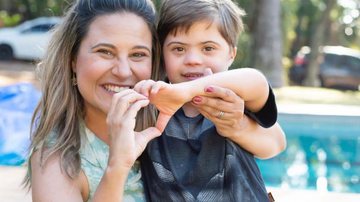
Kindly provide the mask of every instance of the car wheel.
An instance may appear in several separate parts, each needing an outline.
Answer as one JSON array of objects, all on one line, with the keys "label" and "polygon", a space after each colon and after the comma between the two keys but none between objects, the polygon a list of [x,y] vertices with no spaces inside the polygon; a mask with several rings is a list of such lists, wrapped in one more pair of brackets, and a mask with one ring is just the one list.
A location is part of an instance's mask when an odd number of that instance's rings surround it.
[{"label": "car wheel", "polygon": [[12,60],[14,56],[13,57],[13,52],[12,48],[9,45],[3,44],[1,45],[0,46],[0,60]]}]

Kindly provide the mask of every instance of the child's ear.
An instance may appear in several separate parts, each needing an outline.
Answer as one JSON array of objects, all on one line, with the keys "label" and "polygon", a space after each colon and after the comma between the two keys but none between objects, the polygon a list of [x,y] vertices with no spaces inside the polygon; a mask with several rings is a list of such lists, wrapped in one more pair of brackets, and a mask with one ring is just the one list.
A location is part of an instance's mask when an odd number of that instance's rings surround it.
[{"label": "child's ear", "polygon": [[231,48],[230,52],[230,56],[232,60],[234,60],[237,54],[237,47],[232,47],[234,48]]},{"label": "child's ear", "polygon": [[233,47],[230,49],[229,58],[229,62],[228,66],[230,67],[232,63],[233,63],[237,53],[237,47]]}]

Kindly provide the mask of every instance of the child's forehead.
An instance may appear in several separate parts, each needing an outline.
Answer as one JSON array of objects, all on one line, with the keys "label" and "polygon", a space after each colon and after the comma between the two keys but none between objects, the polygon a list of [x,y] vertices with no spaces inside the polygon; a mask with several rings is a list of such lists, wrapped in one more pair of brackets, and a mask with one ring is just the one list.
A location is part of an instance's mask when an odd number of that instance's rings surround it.
[{"label": "child's forehead", "polygon": [[170,30],[169,34],[175,36],[178,34],[188,34],[191,29],[201,27],[200,30],[201,31],[205,31],[209,29],[213,26],[216,26],[218,31],[220,32],[219,25],[218,21],[213,19],[202,19],[200,20],[199,20],[191,22],[184,24],[180,24],[176,26],[171,30]]}]

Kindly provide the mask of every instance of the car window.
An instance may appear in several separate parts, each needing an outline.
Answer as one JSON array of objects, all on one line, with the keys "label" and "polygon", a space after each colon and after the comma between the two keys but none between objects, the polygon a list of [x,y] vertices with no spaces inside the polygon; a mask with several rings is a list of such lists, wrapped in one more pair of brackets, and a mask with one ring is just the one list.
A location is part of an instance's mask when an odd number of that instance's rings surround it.
[{"label": "car window", "polygon": [[345,66],[351,70],[351,71],[355,71],[359,72],[360,70],[360,58],[358,58],[350,56],[344,56],[344,66]]},{"label": "car window", "polygon": [[43,24],[34,26],[24,30],[23,31],[22,33],[36,33],[47,32],[53,27],[54,27],[55,24],[47,23],[49,24]]},{"label": "car window", "polygon": [[340,68],[341,66],[341,61],[342,59],[340,55],[335,54],[331,54],[327,53],[326,55],[325,53],[324,60],[324,65],[327,66],[334,68]]}]

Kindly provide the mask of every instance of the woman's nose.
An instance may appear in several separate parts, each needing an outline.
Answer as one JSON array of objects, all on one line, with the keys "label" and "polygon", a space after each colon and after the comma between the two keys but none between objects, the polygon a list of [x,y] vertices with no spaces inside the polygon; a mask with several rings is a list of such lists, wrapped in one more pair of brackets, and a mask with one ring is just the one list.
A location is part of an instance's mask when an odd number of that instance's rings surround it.
[{"label": "woman's nose", "polygon": [[128,60],[126,59],[118,59],[116,63],[115,63],[113,68],[112,69],[112,73],[117,76],[121,78],[127,78],[131,76],[132,75],[131,66]]}]

